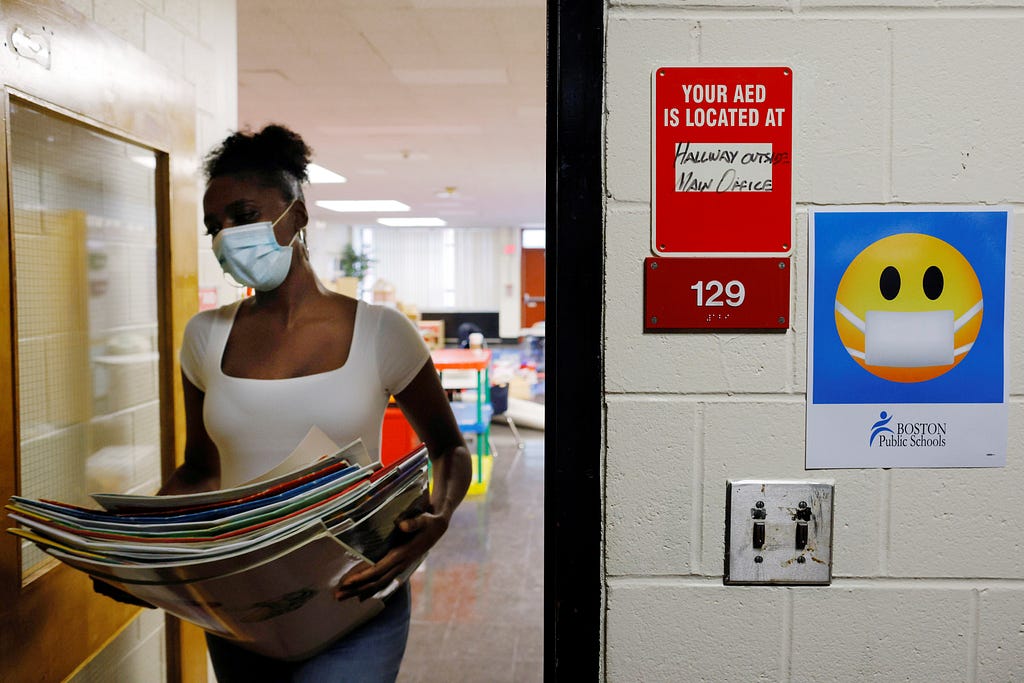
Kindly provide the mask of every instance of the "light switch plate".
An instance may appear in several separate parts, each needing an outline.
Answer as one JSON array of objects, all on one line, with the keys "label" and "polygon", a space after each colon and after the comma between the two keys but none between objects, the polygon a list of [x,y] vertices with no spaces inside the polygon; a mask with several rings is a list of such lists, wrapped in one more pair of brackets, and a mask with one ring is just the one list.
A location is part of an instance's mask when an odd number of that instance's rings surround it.
[{"label": "light switch plate", "polygon": [[729,584],[816,585],[830,585],[832,572],[833,484],[829,482],[744,480],[727,482],[724,583]]}]

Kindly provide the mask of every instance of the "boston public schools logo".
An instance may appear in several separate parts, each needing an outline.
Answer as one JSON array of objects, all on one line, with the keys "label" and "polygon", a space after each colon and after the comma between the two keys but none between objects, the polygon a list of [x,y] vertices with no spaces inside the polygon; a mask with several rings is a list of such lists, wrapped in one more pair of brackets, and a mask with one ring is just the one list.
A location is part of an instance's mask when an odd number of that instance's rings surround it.
[{"label": "boston public schools logo", "polygon": [[892,429],[888,426],[892,419],[892,415],[888,415],[886,411],[881,411],[879,415],[880,419],[872,425],[869,442],[869,447],[874,445],[875,440],[879,435],[890,434],[894,433]]},{"label": "boston public schools logo", "polygon": [[879,419],[870,426],[869,447],[873,446],[877,443],[878,447],[926,447],[946,447],[947,423],[943,422],[895,422],[892,415],[883,410],[879,414]]}]

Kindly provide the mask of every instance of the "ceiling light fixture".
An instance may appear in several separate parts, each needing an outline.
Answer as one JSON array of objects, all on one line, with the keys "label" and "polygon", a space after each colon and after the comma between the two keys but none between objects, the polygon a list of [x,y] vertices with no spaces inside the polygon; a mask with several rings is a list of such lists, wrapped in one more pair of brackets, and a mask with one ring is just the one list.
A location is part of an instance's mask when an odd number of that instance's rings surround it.
[{"label": "ceiling light fixture", "polygon": [[436,217],[402,217],[400,218],[381,218],[377,219],[377,223],[391,227],[441,227],[447,225],[446,221]]},{"label": "ceiling light fixture", "polygon": [[410,206],[395,200],[316,200],[315,205],[328,210],[338,212],[405,212],[410,210]]},{"label": "ceiling light fixture", "polygon": [[346,183],[347,179],[339,174],[315,163],[310,163],[307,167],[308,179],[311,184]]}]

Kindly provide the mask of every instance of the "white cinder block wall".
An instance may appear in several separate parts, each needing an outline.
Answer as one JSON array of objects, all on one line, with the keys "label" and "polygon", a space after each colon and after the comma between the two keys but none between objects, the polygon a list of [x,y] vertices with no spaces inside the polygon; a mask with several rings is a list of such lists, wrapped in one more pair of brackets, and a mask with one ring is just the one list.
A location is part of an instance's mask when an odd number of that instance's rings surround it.
[{"label": "white cinder block wall", "polygon": [[[606,379],[606,609],[603,664],[609,681],[1024,681],[1024,494],[1024,334],[1021,229],[1024,213],[1015,212],[1011,328],[1010,445],[1005,470],[804,470],[807,206],[843,204],[1009,204],[1024,208],[1024,4],[1016,0],[902,0],[887,8],[876,2],[727,0],[714,2],[606,2]],[[787,334],[642,334],[642,259],[650,253],[650,112],[652,68],[689,65],[788,65],[794,69],[794,186],[796,239],[792,328]],[[724,492],[729,478],[827,478],[835,480],[834,583],[829,587],[723,587]]]},{"label": "white cinder block wall", "polygon": [[[235,0],[68,0],[67,5],[137,48],[156,63],[194,86],[196,101],[196,159],[201,159],[204,153],[237,126],[237,25]],[[73,681],[158,681],[164,679],[163,614],[156,611],[143,611],[142,615],[101,653],[74,677]],[[203,232],[197,211],[196,231]],[[202,183],[197,169],[197,188]]]}]

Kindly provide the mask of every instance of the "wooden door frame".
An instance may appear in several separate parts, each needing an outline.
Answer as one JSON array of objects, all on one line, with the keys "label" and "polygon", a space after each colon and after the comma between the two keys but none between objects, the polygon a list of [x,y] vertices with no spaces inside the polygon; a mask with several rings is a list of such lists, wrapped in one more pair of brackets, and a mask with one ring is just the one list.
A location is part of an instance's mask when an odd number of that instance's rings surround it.
[{"label": "wooden door frame", "polygon": [[[9,313],[0,317],[0,450],[0,485],[0,502],[17,492],[20,473],[17,404],[17,348],[9,176],[10,99],[14,97],[34,104],[56,115],[157,151],[157,238],[161,427],[161,465],[165,475],[175,467],[183,451],[184,427],[177,357],[185,324],[197,308],[197,192],[195,148],[196,109],[193,88],[140,51],[56,0],[0,0],[0,21],[6,41],[0,52],[0,111],[5,123],[0,129],[0,154],[4,160],[0,174],[6,201],[0,201],[0,296]],[[18,538],[0,533],[0,678],[7,680],[63,679],[95,654],[134,618],[138,610],[93,593],[88,577],[61,564],[23,586]],[[168,681],[205,681],[206,668],[200,631],[170,618],[167,623]],[[48,65],[16,53],[10,38],[19,29],[49,50]],[[46,611],[51,617],[43,622],[36,617]]]},{"label": "wooden door frame", "polygon": [[603,564],[601,552],[602,510],[603,271],[602,102],[604,70],[604,1],[548,0],[547,179],[547,278],[545,467],[545,681],[600,681],[603,619]]}]

